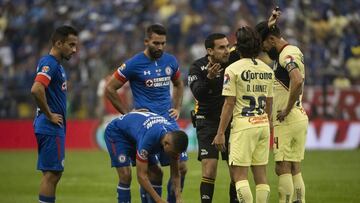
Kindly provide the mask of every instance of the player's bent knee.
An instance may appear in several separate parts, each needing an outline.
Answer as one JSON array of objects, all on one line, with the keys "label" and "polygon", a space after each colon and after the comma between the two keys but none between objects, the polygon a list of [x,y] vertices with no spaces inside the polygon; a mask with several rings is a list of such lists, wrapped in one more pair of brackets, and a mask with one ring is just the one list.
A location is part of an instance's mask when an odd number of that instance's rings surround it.
[{"label": "player's bent knee", "polygon": [[122,167],[117,169],[119,177],[119,182],[126,184],[130,184],[132,179],[131,170],[130,168],[126,167]]}]

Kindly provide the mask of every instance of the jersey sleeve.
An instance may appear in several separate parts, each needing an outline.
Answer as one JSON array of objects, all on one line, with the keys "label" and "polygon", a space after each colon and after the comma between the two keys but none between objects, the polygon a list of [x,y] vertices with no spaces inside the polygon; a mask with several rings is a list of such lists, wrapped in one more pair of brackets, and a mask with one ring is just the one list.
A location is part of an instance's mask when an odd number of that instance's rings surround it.
[{"label": "jersey sleeve", "polygon": [[127,61],[120,66],[117,69],[113,74],[115,78],[124,83],[126,83],[131,77],[134,71],[135,70],[131,67],[131,63],[128,61]]},{"label": "jersey sleeve", "polygon": [[231,70],[231,66],[225,70],[223,86],[222,95],[225,96],[236,96],[236,83],[237,77],[235,73]]},{"label": "jersey sleeve", "polygon": [[289,51],[285,49],[280,55],[279,58],[279,62],[281,66],[287,70],[287,72],[291,72],[293,69],[298,68],[299,68],[299,63],[301,60],[301,53],[298,53],[294,51]]},{"label": "jersey sleeve", "polygon": [[40,82],[42,84],[46,87],[48,86],[51,81],[52,78],[55,77],[56,71],[56,66],[54,66],[49,62],[40,62],[37,68],[37,73],[35,79],[36,82]]},{"label": "jersey sleeve", "polygon": [[[174,57],[172,61],[170,66],[172,70],[170,71],[172,71],[171,80],[174,81],[178,79],[179,78],[180,78],[181,73],[179,67],[179,65],[175,57]],[[166,69],[165,71],[167,71]]]}]

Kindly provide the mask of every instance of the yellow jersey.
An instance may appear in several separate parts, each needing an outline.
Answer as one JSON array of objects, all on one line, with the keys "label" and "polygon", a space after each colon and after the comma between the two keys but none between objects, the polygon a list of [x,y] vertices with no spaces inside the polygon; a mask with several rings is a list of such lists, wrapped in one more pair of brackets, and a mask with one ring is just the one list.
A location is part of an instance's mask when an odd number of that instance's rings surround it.
[{"label": "yellow jersey", "polygon": [[307,115],[302,106],[302,92],[301,94],[295,103],[290,113],[286,116],[284,121],[280,123],[276,118],[278,112],[286,108],[288,102],[290,91],[289,93],[290,80],[289,73],[292,71],[288,65],[292,63],[299,68],[303,78],[305,79],[304,57],[302,53],[298,47],[290,45],[286,45],[282,50],[279,55],[279,60],[275,62],[273,70],[275,74],[274,95],[272,114],[273,124],[276,125],[282,124],[285,125],[295,122],[308,119]]},{"label": "yellow jersey", "polygon": [[233,112],[232,129],[232,133],[236,132],[240,130],[254,127],[265,126],[269,124],[266,112],[265,111],[266,97],[273,97],[273,93],[274,73],[272,69],[262,61],[258,59],[243,58],[231,64],[225,71],[222,95],[225,96],[236,96],[236,103]]}]

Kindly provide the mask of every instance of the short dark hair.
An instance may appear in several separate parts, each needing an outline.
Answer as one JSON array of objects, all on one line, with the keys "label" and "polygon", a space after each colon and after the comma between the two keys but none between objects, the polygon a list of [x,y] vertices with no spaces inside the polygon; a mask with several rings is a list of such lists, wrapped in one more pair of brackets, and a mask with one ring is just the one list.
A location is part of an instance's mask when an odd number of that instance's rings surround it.
[{"label": "short dark hair", "polygon": [[281,37],[280,29],[279,28],[276,24],[269,28],[268,26],[268,22],[266,21],[261,21],[263,22],[258,23],[255,28],[257,32],[258,32],[261,37],[262,41],[264,41],[268,35],[273,35],[279,38],[280,37]]},{"label": "short dark hair", "polygon": [[153,33],[155,33],[159,35],[166,35],[167,33],[165,27],[160,24],[153,24],[149,26],[146,30],[146,37],[149,38],[150,38]]},{"label": "short dark hair", "polygon": [[185,152],[187,150],[188,144],[188,138],[187,134],[183,131],[179,130],[175,131],[172,131],[171,133],[172,139],[171,137],[174,147],[175,151],[178,152]]},{"label": "short dark hair", "polygon": [[78,36],[78,31],[74,28],[72,26],[64,25],[54,29],[56,30],[52,33],[51,40],[53,46],[57,41],[65,41],[65,40],[69,35],[73,35]]},{"label": "short dark hair", "polygon": [[215,44],[214,41],[220,39],[224,38],[227,36],[221,33],[213,33],[209,35],[208,35],[205,41],[205,46],[206,50],[208,48],[214,48]]},{"label": "short dark hair", "polygon": [[259,34],[250,27],[249,26],[245,26],[240,28],[236,31],[236,37],[237,41],[236,46],[237,51],[241,54],[241,57],[246,58],[253,58],[257,57],[261,50],[261,42]]}]

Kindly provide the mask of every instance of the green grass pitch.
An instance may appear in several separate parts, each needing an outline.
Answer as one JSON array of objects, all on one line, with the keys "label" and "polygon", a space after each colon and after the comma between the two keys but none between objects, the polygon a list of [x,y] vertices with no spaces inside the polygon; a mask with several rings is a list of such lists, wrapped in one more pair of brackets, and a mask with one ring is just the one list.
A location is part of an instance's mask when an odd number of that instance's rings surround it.
[{"label": "green grass pitch", "polygon": [[[354,151],[307,151],[305,157],[303,164],[303,176],[305,180],[306,188],[306,195],[307,203],[360,203],[360,150]],[[66,160],[65,171],[57,189],[57,203],[117,203],[116,194],[117,176],[114,169],[110,168],[110,161],[107,153],[102,151],[72,151],[68,150],[66,154]],[[35,170],[36,167],[37,151],[0,151],[0,203],[33,203],[37,202],[38,189],[41,173]],[[196,153],[189,153],[190,158],[188,164],[188,174],[186,178],[185,187],[183,194],[183,199],[185,203],[193,203],[200,202],[199,195],[199,185],[201,177],[201,168],[199,163],[196,158]],[[219,166],[215,189],[214,198],[215,203],[219,202],[224,203],[228,202],[228,187],[229,179],[226,165],[223,161]],[[271,155],[268,170],[268,174],[271,191],[271,195],[270,202],[277,202],[277,178],[274,173],[274,166]],[[133,176],[132,189],[132,202],[139,202],[138,184],[135,176]],[[164,168],[165,174],[165,182],[167,182],[168,176],[168,168]],[[164,182],[164,191],[163,196],[166,195],[166,186]],[[251,180],[252,191],[254,191],[254,184]],[[248,179],[252,179],[251,173]]]}]

